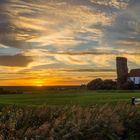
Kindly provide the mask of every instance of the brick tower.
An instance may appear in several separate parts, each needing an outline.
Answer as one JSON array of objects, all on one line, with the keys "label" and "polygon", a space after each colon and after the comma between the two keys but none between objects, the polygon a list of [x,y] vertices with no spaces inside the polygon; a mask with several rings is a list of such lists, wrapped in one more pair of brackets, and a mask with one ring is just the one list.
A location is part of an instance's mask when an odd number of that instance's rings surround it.
[{"label": "brick tower", "polygon": [[123,57],[117,57],[116,60],[117,74],[117,85],[118,89],[123,89],[123,85],[127,82],[128,76],[128,71],[127,62],[127,58]]}]

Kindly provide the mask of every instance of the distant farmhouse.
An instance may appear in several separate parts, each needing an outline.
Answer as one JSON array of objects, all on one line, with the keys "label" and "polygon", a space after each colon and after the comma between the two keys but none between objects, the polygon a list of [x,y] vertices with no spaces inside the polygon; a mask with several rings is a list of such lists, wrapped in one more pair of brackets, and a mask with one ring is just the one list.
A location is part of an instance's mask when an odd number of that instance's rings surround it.
[{"label": "distant farmhouse", "polygon": [[129,80],[130,80],[134,82],[134,84],[139,85],[140,85],[140,69],[132,69],[129,74],[129,76],[128,74]]},{"label": "distant farmhouse", "polygon": [[117,75],[117,83],[118,89],[123,89],[123,86],[128,82],[133,82],[134,86],[136,87],[140,87],[140,69],[133,69],[129,71],[131,72],[128,72],[127,59],[128,58],[122,57],[117,57],[116,59]]}]

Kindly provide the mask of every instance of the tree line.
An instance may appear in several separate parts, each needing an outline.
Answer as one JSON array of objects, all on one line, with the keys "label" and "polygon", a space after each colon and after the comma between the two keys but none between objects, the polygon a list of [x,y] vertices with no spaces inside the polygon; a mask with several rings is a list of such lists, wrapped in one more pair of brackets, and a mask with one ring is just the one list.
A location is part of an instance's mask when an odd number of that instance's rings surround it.
[{"label": "tree line", "polygon": [[[95,79],[89,82],[86,86],[87,89],[92,90],[117,90],[118,89],[117,85],[117,81],[110,79],[102,80],[104,79],[98,78],[96,79]],[[140,89],[140,87],[138,86],[136,87],[134,83],[132,81],[128,81],[123,85],[122,89],[127,90]]]}]

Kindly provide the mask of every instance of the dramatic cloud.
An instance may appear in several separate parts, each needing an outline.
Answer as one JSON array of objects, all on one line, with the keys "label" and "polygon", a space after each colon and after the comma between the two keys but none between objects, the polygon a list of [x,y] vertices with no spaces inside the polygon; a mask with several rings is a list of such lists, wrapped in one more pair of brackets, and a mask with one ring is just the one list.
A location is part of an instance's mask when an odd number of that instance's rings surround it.
[{"label": "dramatic cloud", "polygon": [[139,50],[140,44],[140,16],[139,12],[140,8],[140,2],[137,0],[132,0],[131,2],[130,0],[128,7],[124,10],[119,12],[118,14],[112,23],[112,25],[110,26],[103,27],[105,31],[105,40],[108,44],[109,46],[114,47],[118,47],[118,49],[122,48],[122,47],[127,51],[128,49],[131,50],[138,52],[140,52]]},{"label": "dramatic cloud", "polygon": [[19,67],[24,67],[28,65],[29,63],[33,61],[32,57],[28,56],[25,56],[21,54],[18,54],[16,55],[11,56],[7,55],[0,56],[0,66],[4,66]]},{"label": "dramatic cloud", "polygon": [[[115,78],[115,60],[116,56],[122,56],[127,57],[129,61],[128,63],[130,68],[135,68],[140,67],[140,13],[139,15],[140,7],[140,0],[0,0],[0,73],[0,79],[7,79],[4,84],[13,85],[13,80],[17,84],[23,79],[26,84],[32,85],[41,81],[45,84],[49,84],[47,81],[50,80],[50,84],[65,83],[76,84],[86,82],[91,79],[99,77],[106,78]],[[30,79],[28,82],[24,79]],[[8,76],[9,80],[5,77]]]}]

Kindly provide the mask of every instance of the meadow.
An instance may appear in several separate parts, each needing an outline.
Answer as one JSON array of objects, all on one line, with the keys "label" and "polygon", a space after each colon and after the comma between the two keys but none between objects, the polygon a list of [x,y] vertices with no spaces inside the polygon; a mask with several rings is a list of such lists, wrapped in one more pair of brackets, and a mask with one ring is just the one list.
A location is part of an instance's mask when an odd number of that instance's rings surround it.
[{"label": "meadow", "polygon": [[27,91],[22,94],[16,94],[0,95],[0,105],[14,105],[12,104],[19,105],[40,106],[41,105],[63,105],[61,106],[70,105],[75,105],[86,106],[98,104],[115,104],[119,102],[124,103],[130,103],[132,97],[140,98],[140,91],[92,91],[76,89],[72,89],[58,90],[54,89],[50,90],[40,90],[42,89],[39,90]]}]

